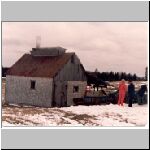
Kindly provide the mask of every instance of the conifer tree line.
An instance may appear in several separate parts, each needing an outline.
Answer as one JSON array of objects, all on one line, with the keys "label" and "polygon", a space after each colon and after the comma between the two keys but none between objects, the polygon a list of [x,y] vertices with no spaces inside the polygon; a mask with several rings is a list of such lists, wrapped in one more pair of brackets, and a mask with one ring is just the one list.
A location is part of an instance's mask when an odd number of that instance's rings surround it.
[{"label": "conifer tree line", "polygon": [[121,81],[119,80],[123,79],[127,81],[131,80],[134,81],[143,81],[148,79],[145,77],[138,77],[135,72],[134,74],[123,72],[112,72],[114,71],[107,72],[99,72],[98,69],[94,69],[96,70],[94,72],[86,71],[87,77],[87,78],[90,82],[90,80],[93,81],[91,80],[96,80],[100,81],[98,80],[107,81]]},{"label": "conifer tree line", "polygon": [[136,74],[134,74],[123,72],[114,72],[110,71],[112,72],[97,72],[97,77],[101,79],[101,80],[108,81],[120,81],[122,79],[135,81],[139,80],[139,79]]}]

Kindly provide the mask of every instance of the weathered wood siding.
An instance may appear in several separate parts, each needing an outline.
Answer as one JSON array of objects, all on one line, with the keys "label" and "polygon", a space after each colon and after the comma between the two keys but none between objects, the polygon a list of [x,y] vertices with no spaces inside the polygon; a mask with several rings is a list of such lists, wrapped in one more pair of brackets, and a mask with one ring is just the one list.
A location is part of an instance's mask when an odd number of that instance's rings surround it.
[{"label": "weathered wood siding", "polygon": [[67,82],[63,81],[56,81],[55,84],[54,89],[53,87],[54,91],[54,99],[53,99],[55,103],[54,107],[55,106],[59,106],[57,107],[63,106],[67,106],[67,92],[66,85],[67,87]]},{"label": "weathered wood siding", "polygon": [[[76,98],[83,98],[84,96],[87,83],[86,81],[68,81],[67,84],[68,85],[67,92],[67,106],[75,105],[74,104],[73,99]],[[73,90],[74,86],[78,86],[79,87],[79,91],[77,92],[73,92]]]},{"label": "weathered wood siding", "polygon": [[56,76],[55,75],[54,81],[86,81],[86,78],[85,73],[81,67],[80,65],[80,61],[78,57],[75,55],[74,56],[74,63],[71,62],[71,59],[68,61],[66,65],[63,65],[65,66],[61,68],[61,69]]},{"label": "weathered wood siding", "polygon": [[[38,106],[47,107],[51,107],[52,101],[52,89],[53,79],[36,77],[26,77],[12,76],[8,76],[7,74],[6,79],[6,100],[8,103],[21,104],[31,105]],[[31,89],[31,80],[32,80],[36,81],[35,88],[36,89]]]},{"label": "weathered wood siding", "polygon": [[[80,61],[78,57],[75,55],[74,54],[74,58],[73,63],[71,59],[67,62],[67,64],[62,68],[61,69],[58,73],[54,78],[55,89],[54,100],[56,104],[56,106],[67,106],[67,102],[65,101],[69,101],[67,99],[68,82],[66,81],[86,81],[86,78],[85,73],[83,69],[80,65]],[[63,101],[62,99],[63,96]],[[80,87],[80,84],[79,85]]]}]

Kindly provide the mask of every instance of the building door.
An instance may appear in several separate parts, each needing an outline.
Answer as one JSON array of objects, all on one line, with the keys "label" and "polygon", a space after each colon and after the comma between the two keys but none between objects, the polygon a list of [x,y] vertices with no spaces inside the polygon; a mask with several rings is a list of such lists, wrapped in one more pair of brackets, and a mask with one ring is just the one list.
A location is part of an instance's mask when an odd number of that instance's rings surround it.
[{"label": "building door", "polygon": [[61,101],[60,99],[61,105],[60,103],[61,107],[64,107],[65,96],[63,90],[61,93]]},{"label": "building door", "polygon": [[62,85],[61,98],[61,107],[63,107],[67,106],[67,85],[65,84]]}]

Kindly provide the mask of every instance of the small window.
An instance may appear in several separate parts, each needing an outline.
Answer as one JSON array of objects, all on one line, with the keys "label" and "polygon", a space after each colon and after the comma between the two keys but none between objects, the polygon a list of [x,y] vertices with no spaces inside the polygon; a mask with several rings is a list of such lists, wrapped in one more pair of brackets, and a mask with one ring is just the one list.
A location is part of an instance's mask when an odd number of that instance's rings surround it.
[{"label": "small window", "polygon": [[36,82],[32,80],[31,81],[31,89],[35,89],[35,84]]},{"label": "small window", "polygon": [[66,84],[65,86],[66,90],[68,87]]},{"label": "small window", "polygon": [[79,86],[74,86],[73,89],[73,93],[78,93],[79,91]]}]

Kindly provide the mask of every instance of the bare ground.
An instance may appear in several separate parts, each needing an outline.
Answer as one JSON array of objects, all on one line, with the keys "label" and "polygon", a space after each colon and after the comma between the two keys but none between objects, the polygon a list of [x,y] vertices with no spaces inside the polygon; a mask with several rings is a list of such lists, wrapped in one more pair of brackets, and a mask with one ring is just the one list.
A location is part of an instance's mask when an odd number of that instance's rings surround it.
[{"label": "bare ground", "polygon": [[[42,125],[42,122],[40,120],[32,119],[35,118],[33,117],[38,115],[40,119],[42,117],[44,117],[42,118],[50,121],[51,119],[52,124],[49,125],[53,125],[53,121],[55,121],[56,125],[72,124],[72,121],[75,121],[77,125],[78,124],[87,125],[85,124],[95,125],[99,125],[95,123],[94,124],[93,120],[96,120],[95,116],[91,116],[87,114],[76,114],[70,111],[66,111],[56,108],[47,108],[29,107],[24,107],[10,106],[6,106],[2,108],[3,115],[2,116],[2,121],[4,122],[8,122],[9,124],[20,125],[30,125],[35,126]],[[24,116],[30,116],[29,118]]]}]

